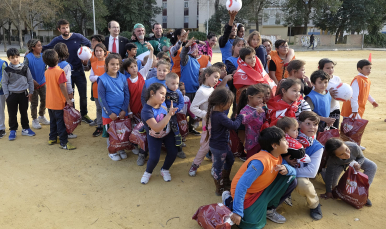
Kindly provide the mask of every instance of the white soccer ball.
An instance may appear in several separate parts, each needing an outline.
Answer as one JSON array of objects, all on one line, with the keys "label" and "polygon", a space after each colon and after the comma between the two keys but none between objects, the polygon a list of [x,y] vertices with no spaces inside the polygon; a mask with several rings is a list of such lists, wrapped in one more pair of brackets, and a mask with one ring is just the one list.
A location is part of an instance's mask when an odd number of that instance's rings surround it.
[{"label": "white soccer ball", "polygon": [[91,49],[86,46],[83,46],[79,48],[77,52],[78,57],[82,60],[88,60],[92,57],[92,53]]},{"label": "white soccer ball", "polygon": [[237,11],[238,12],[242,7],[242,1],[240,0],[227,0],[226,5],[227,10],[231,12],[233,11]]},{"label": "white soccer ball", "polygon": [[336,86],[333,87],[333,89],[337,90],[337,94],[335,99],[341,101],[345,101],[350,100],[353,94],[353,90],[352,90],[351,86],[345,83],[341,83]]}]

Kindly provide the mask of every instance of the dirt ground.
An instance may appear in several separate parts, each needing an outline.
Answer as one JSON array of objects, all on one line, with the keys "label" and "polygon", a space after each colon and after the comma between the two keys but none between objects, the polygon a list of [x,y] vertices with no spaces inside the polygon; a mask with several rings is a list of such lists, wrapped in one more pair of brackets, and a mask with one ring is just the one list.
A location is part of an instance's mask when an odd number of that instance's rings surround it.
[{"label": "dirt ground", "polygon": [[[0,195],[1,199],[0,220],[1,228],[124,228],[128,229],[147,228],[189,228],[196,229],[201,228],[191,217],[200,206],[222,201],[214,193],[214,185],[210,174],[211,162],[206,159],[199,169],[196,177],[189,177],[188,171],[198,149],[200,136],[188,136],[187,147],[183,149],[187,155],[186,159],[177,158],[171,169],[172,181],[165,183],[159,173],[166,153],[161,154],[161,159],[148,185],[141,185],[140,180],[145,168],[136,165],[137,156],[130,153],[128,159],[115,162],[107,157],[106,139],[92,137],[94,128],[82,123],[74,132],[79,137],[70,141],[78,148],[72,152],[59,149],[58,145],[48,146],[49,125],[35,131],[37,136],[31,137],[22,136],[19,129],[16,141],[8,141],[8,133],[0,142],[0,180],[1,184]],[[378,170],[370,190],[370,197],[373,203],[373,207],[358,210],[339,200],[321,200],[324,219],[315,222],[310,218],[305,199],[300,197],[296,192],[292,194],[294,206],[281,205],[277,211],[287,218],[286,224],[279,225],[268,220],[265,228],[382,228],[384,213],[386,184],[381,182],[386,179],[385,164],[386,160],[384,144],[386,133],[386,125],[383,121],[386,117],[386,100],[384,96],[386,54],[382,52],[372,51],[373,70],[370,77],[372,81],[371,94],[379,103],[379,108],[373,109],[369,103],[364,118],[370,120],[364,135],[363,145],[367,147],[364,155],[378,164]],[[335,74],[348,84],[356,74],[356,64],[359,59],[367,59],[370,51],[344,51],[298,52],[295,57],[306,61],[307,76],[316,69],[317,63],[321,58],[329,57],[338,63]],[[325,189],[321,176],[313,180],[318,194],[324,193]],[[89,116],[95,118],[95,103],[88,100]],[[232,177],[243,163],[237,158],[232,171]],[[214,54],[214,61],[220,61],[220,54]],[[6,126],[8,129],[8,122],[6,118]]]}]

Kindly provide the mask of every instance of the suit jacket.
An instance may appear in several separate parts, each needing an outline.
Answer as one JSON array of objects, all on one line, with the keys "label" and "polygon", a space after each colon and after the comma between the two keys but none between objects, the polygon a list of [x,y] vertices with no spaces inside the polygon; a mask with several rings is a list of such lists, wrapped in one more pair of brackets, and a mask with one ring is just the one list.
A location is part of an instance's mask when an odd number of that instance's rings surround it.
[{"label": "suit jacket", "polygon": [[[126,51],[127,51],[125,48],[126,44],[129,43],[129,39],[125,38],[127,37],[118,36],[119,48],[119,54],[121,55],[122,59],[124,59],[126,55]],[[103,42],[107,49],[109,48],[109,43],[110,35],[105,37],[105,41]],[[110,51],[109,49],[108,51]]]}]

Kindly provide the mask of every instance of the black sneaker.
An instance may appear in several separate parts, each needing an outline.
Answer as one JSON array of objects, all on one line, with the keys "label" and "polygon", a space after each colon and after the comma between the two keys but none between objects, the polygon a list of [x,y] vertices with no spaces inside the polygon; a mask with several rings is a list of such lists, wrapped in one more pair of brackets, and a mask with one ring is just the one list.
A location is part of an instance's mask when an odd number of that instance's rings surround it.
[{"label": "black sneaker", "polygon": [[201,135],[200,132],[196,131],[195,129],[191,129],[189,132],[189,133],[194,135],[199,136]]},{"label": "black sneaker", "polygon": [[314,209],[310,209],[310,214],[311,218],[315,220],[319,220],[323,217],[321,209],[321,205],[320,204]]},{"label": "black sneaker", "polygon": [[93,122],[93,119],[92,121],[88,115],[84,115],[82,118],[82,121],[88,124],[89,124]]},{"label": "black sneaker", "polygon": [[0,130],[0,139],[4,137],[6,134],[5,130]]},{"label": "black sneaker", "polygon": [[94,137],[96,137],[100,136],[103,132],[103,128],[101,127],[97,127],[99,128],[96,128],[95,132],[93,134]]},{"label": "black sneaker", "polygon": [[365,205],[365,206],[370,207],[372,206],[372,203],[368,198],[367,201]]}]

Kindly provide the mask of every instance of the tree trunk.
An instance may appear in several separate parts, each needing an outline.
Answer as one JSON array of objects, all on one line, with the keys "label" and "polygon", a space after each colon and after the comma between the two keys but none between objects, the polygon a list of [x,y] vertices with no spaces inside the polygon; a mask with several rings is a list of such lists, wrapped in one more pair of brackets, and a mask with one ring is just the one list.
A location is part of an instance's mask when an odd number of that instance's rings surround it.
[{"label": "tree trunk", "polygon": [[19,44],[21,50],[23,47],[23,41],[21,25],[20,13],[18,13],[18,23],[19,39]]},{"label": "tree trunk", "polygon": [[219,7],[219,1],[221,0],[215,0],[214,4],[215,12],[217,12]]},{"label": "tree trunk", "polygon": [[12,23],[10,19],[8,19],[8,44],[11,45],[11,27]]},{"label": "tree trunk", "polygon": [[4,45],[4,52],[8,51],[7,50],[7,46],[6,42],[5,38],[6,40],[5,32],[5,28],[3,27],[4,28],[3,35],[3,39],[4,43],[3,41]]},{"label": "tree trunk", "polygon": [[256,31],[259,31],[259,20],[257,19],[255,23],[256,27]]}]

